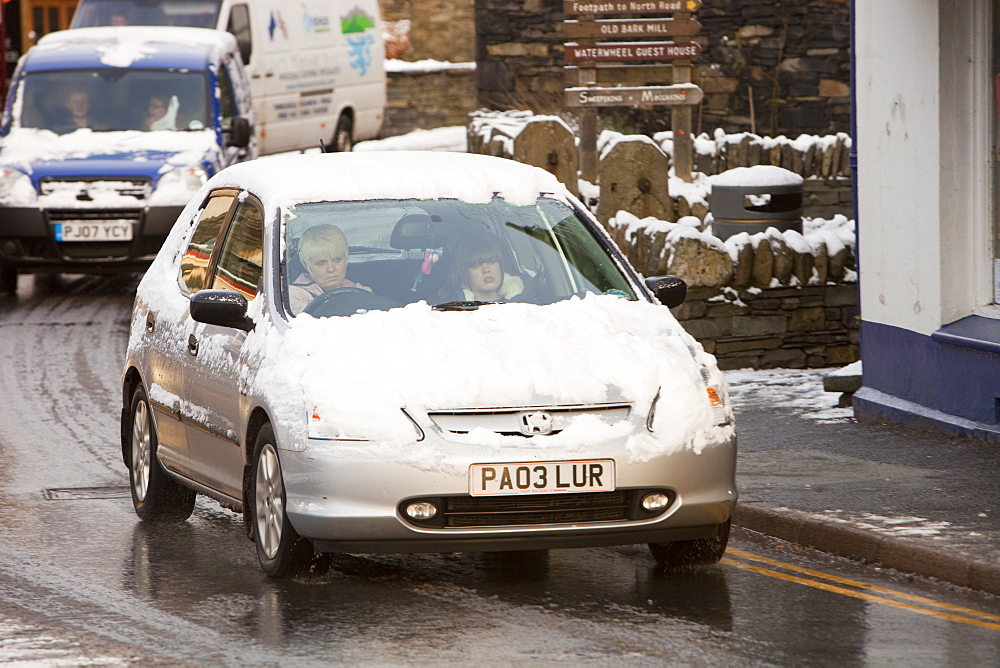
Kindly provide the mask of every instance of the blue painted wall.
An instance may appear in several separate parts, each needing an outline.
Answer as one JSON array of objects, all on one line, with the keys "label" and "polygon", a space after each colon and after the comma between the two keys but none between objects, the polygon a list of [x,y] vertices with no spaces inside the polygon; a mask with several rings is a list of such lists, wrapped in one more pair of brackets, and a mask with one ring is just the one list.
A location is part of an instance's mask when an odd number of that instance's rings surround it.
[{"label": "blue painted wall", "polygon": [[[900,420],[901,407],[892,398],[915,404],[901,410],[913,412],[913,420],[930,421],[953,431],[968,433],[973,426],[965,423],[977,423],[971,431],[995,432],[1000,437],[998,406],[1000,399],[1000,346],[994,346],[990,339],[1000,339],[1000,321],[973,317],[945,327],[929,337],[898,327],[863,321],[861,331],[864,388],[875,390],[889,397],[862,391],[856,397],[855,413],[860,417],[881,417]],[[964,337],[970,330],[980,338]]]}]

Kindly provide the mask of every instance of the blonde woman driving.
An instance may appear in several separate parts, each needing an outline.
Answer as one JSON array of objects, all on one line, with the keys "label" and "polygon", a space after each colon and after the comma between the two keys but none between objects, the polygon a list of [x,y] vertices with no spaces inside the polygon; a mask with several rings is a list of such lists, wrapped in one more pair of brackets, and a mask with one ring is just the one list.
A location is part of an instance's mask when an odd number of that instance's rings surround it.
[{"label": "blonde woman driving", "polygon": [[348,242],[346,236],[337,226],[327,224],[310,227],[301,236],[298,243],[298,255],[305,271],[293,280],[289,287],[289,300],[292,313],[297,315],[315,298],[331,290],[344,287],[358,288],[371,292],[371,288],[346,279],[346,273],[348,261]]}]

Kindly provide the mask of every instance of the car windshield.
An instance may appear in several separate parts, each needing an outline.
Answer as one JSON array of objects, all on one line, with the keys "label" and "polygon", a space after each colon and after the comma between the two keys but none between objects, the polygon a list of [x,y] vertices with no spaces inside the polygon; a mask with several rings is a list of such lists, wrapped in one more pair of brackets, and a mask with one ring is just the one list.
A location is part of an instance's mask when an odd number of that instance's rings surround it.
[{"label": "car windshield", "polygon": [[223,0],[84,0],[77,6],[70,28],[124,25],[145,25],[182,26],[215,28]]},{"label": "car windshield", "polygon": [[30,72],[26,74],[17,93],[18,99],[14,106],[14,126],[48,129],[62,135],[83,127],[98,131],[133,130],[200,130],[210,126],[206,74],[202,71],[105,68]]},{"label": "car windshield", "polygon": [[283,217],[285,302],[291,314],[308,313],[315,316],[350,315],[372,310],[384,310],[423,300],[441,309],[472,309],[484,303],[517,302],[544,304],[590,293],[611,294],[633,300],[638,299],[630,281],[592,228],[566,202],[543,196],[530,206],[515,206],[498,197],[487,204],[471,204],[453,200],[397,200],[308,203],[288,208]]}]

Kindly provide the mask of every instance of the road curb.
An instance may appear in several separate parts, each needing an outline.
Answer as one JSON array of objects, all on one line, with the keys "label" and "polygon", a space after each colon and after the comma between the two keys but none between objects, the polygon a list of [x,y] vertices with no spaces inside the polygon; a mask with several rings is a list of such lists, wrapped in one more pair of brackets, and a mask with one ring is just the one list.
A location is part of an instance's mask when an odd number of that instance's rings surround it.
[{"label": "road curb", "polygon": [[945,553],[942,548],[918,544],[905,538],[884,535],[845,524],[820,515],[752,501],[738,503],[732,523],[740,527],[804,546],[908,573],[929,577],[1000,596],[1000,564],[985,562],[962,552]]}]

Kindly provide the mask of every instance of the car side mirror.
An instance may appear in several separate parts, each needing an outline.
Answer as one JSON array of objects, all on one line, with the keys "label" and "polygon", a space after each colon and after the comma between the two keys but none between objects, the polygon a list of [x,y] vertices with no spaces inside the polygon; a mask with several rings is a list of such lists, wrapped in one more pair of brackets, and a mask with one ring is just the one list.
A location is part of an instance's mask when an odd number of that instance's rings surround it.
[{"label": "car side mirror", "polygon": [[247,316],[248,302],[243,295],[235,291],[206,289],[195,293],[190,299],[190,312],[193,320],[207,324],[233,328],[248,332],[254,329],[255,325],[254,321]]},{"label": "car side mirror", "polygon": [[251,132],[249,121],[244,117],[233,117],[231,128],[229,131],[229,136],[228,145],[238,148],[245,148],[250,144]]},{"label": "car side mirror", "polygon": [[685,281],[675,276],[660,276],[647,278],[645,281],[646,286],[660,302],[670,308],[680,306],[686,299],[687,286]]}]

